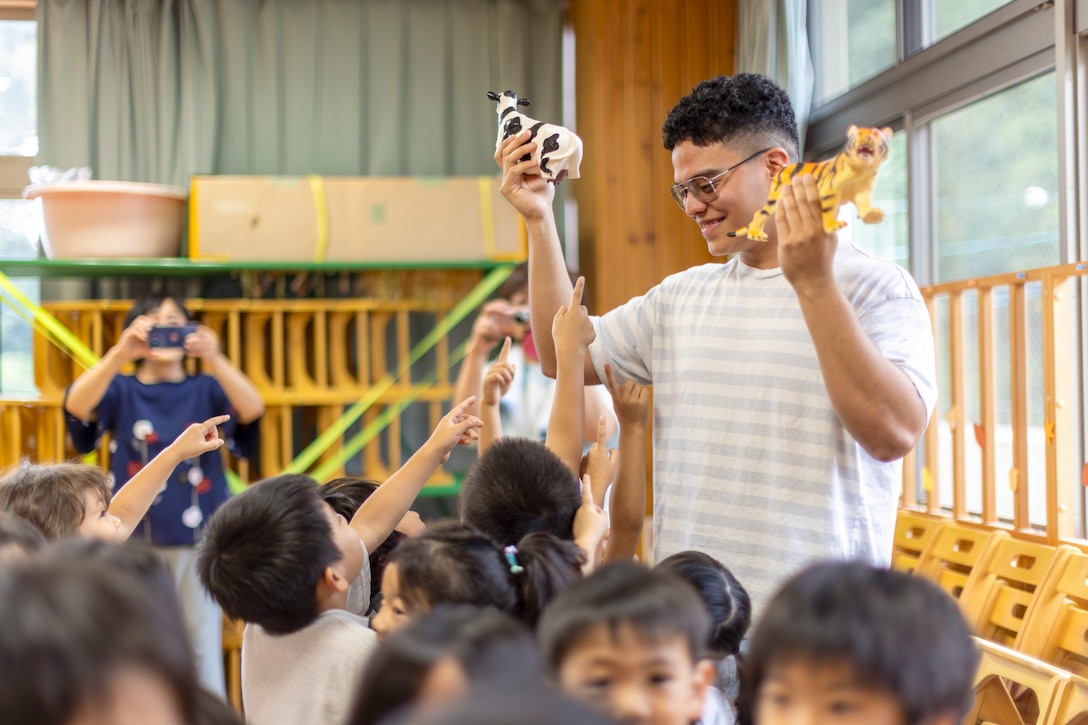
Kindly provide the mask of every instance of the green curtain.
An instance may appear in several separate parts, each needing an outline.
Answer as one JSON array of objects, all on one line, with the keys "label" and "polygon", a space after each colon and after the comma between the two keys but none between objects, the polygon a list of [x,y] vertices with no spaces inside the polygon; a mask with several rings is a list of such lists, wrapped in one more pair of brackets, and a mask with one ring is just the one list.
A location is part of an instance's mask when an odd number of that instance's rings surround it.
[{"label": "green curtain", "polygon": [[551,121],[561,120],[561,0],[39,0],[39,163],[62,167],[92,166],[95,177],[186,185],[191,174],[469,175],[494,173],[495,108],[485,91],[511,89],[533,100],[532,115]]}]

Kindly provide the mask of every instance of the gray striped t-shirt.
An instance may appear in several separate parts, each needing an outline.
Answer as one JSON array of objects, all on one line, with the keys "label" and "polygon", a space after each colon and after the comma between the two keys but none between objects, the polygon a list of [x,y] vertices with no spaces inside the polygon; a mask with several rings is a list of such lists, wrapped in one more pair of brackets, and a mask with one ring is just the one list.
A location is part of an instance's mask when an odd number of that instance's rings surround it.
[{"label": "gray striped t-shirt", "polygon": [[[645,294],[593,321],[598,336],[589,351],[601,380],[608,362],[620,378],[653,385],[653,423],[654,549],[657,560],[686,549],[700,550],[721,560],[748,590],[756,614],[781,581],[815,558],[858,557],[880,564],[889,563],[902,462],[882,463],[869,456],[843,427],[828,398],[814,348],[794,292],[779,269],[762,270],[746,266],[735,257],[725,264],[707,264],[673,275]],[[869,337],[886,357],[910,377],[930,414],[938,396],[930,318],[914,281],[902,267],[872,258],[841,239],[835,259],[835,276]]]}]

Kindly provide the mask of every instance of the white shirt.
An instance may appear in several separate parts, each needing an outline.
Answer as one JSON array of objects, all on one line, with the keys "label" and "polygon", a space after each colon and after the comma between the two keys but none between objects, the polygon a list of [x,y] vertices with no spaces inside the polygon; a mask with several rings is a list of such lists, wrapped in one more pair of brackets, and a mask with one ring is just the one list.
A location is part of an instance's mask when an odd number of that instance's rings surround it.
[{"label": "white shirt", "polygon": [[[762,270],[747,266],[735,257],[727,263],[699,266],[671,276],[643,295],[593,321],[598,336],[589,349],[596,370],[603,379],[605,363],[611,363],[618,377],[654,385],[653,439],[654,551],[658,560],[689,548],[705,552],[728,566],[749,592],[756,614],[782,580],[813,560],[826,557],[861,558],[880,564],[889,563],[902,462],[882,463],[869,456],[851,437],[832,407],[796,296],[779,269]],[[913,279],[896,264],[875,260],[841,239],[835,259],[835,276],[872,342],[912,381],[929,415],[938,395],[930,318]]]}]

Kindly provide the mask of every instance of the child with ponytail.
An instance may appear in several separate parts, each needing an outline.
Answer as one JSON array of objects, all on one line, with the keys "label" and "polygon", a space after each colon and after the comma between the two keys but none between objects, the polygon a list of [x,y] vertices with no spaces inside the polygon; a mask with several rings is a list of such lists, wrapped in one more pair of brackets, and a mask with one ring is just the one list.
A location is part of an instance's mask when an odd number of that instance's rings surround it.
[{"label": "child with ponytail", "polygon": [[382,577],[382,606],[370,623],[381,639],[407,622],[439,605],[462,604],[493,608],[512,615],[533,627],[545,607],[567,584],[580,577],[586,554],[578,545],[543,532],[529,534],[514,544],[499,547],[488,537],[469,526],[458,522],[444,522],[431,527],[420,537],[403,541],[391,554]]}]

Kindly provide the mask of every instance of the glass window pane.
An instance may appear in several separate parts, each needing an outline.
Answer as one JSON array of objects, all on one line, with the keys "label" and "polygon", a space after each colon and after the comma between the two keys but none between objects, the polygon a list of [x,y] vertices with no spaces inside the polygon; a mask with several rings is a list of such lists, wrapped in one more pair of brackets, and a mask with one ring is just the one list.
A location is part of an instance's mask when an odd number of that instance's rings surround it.
[{"label": "glass window pane", "polygon": [[1048,266],[1059,263],[1057,131],[1055,76],[1051,72],[938,118],[932,123],[934,142],[934,182],[936,218],[937,281],[944,282]]},{"label": "glass window pane", "polygon": [[38,141],[36,129],[36,23],[32,21],[0,21],[0,155],[36,157],[38,150]]},{"label": "glass window pane", "polygon": [[905,134],[900,132],[893,135],[890,145],[889,156],[878,172],[872,196],[874,205],[885,213],[884,220],[877,224],[865,224],[861,222],[852,206],[840,216],[849,225],[847,229],[856,245],[877,258],[895,262],[908,270],[910,264],[909,251],[907,179],[907,147]]},{"label": "glass window pane", "polygon": [[928,17],[930,21],[930,38],[935,42],[959,30],[1011,1],[1009,0],[957,0],[953,3],[946,0],[928,0]]},{"label": "glass window pane", "polygon": [[816,101],[818,105],[839,95],[895,65],[897,49],[896,0],[826,0],[822,2],[810,2],[812,46],[819,56],[813,60],[816,71]]},{"label": "glass window pane", "polygon": [[[34,382],[32,350],[32,329],[30,324],[7,300],[7,296],[0,297],[0,395],[36,395],[37,391]],[[0,260],[34,258],[38,257],[38,221],[31,202],[20,200],[0,200]],[[40,286],[38,279],[12,278],[12,282],[19,291],[33,302],[38,303]]]}]

